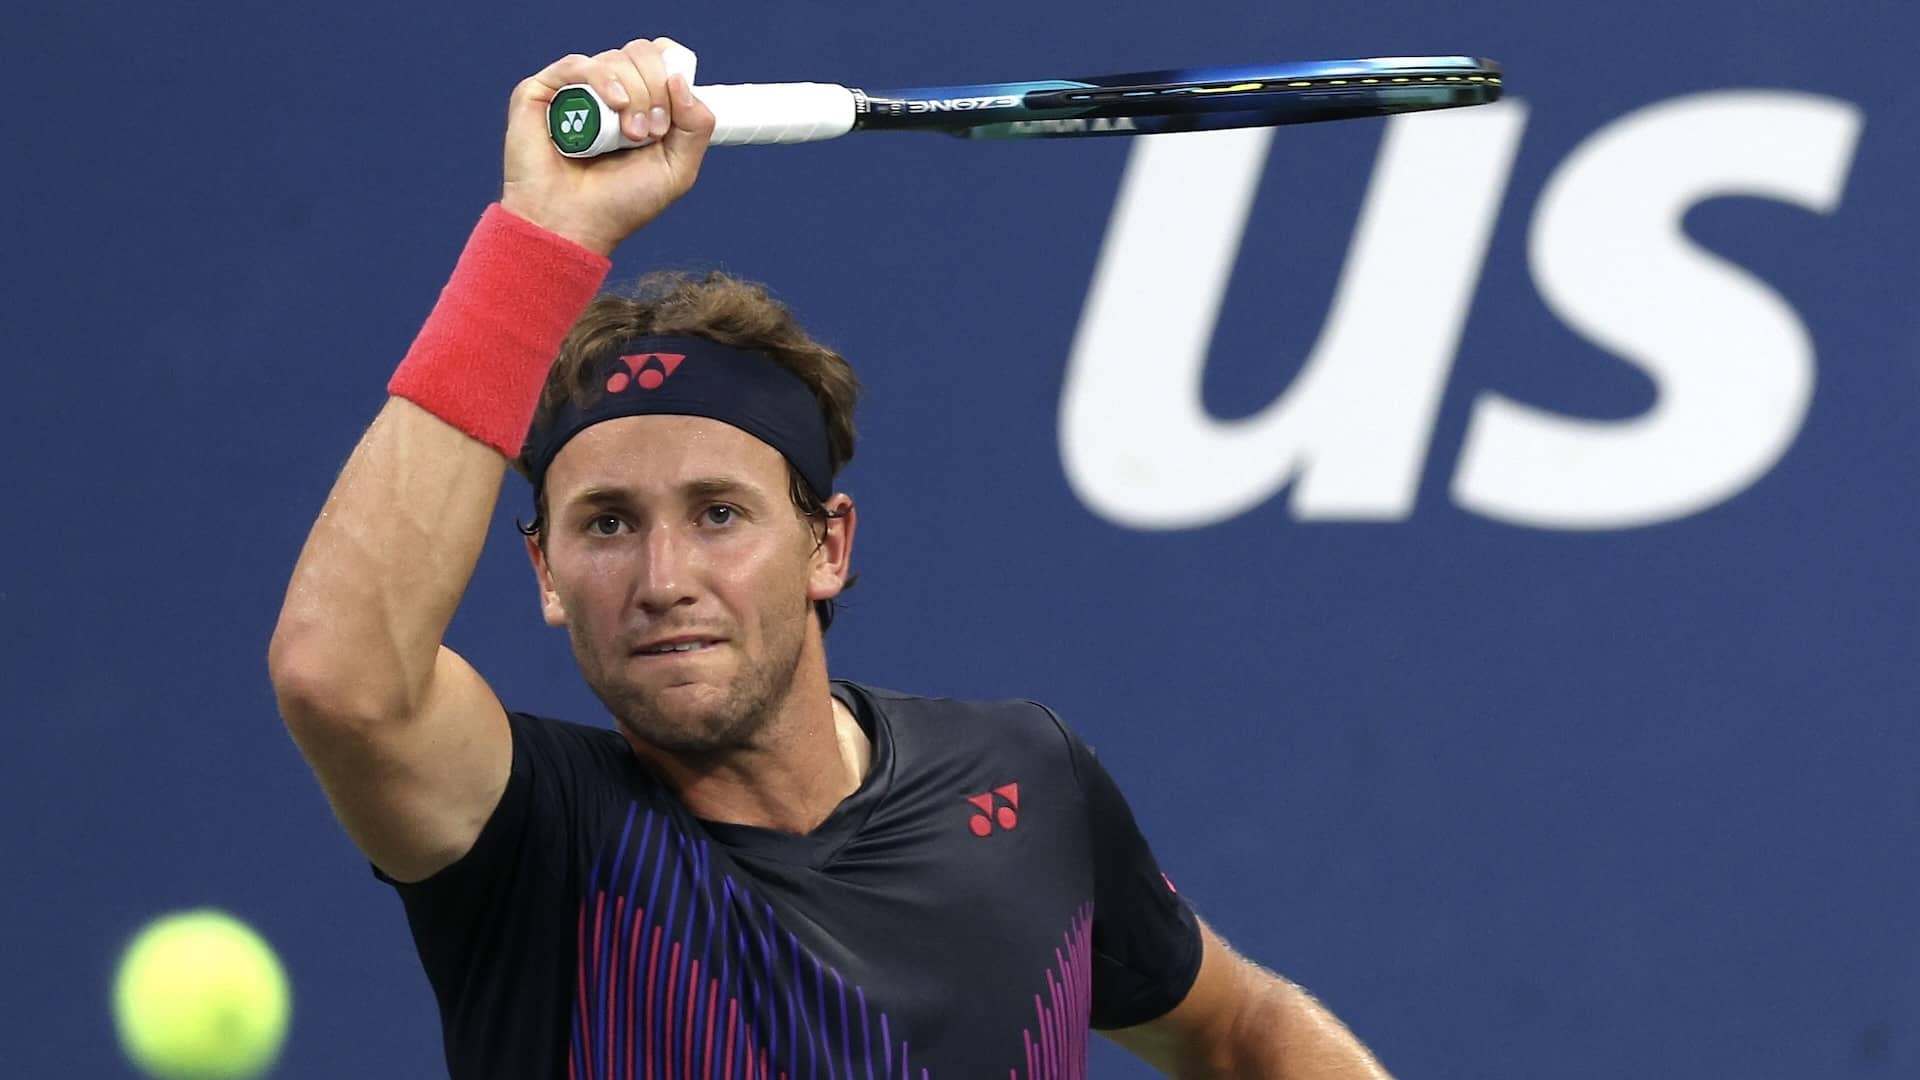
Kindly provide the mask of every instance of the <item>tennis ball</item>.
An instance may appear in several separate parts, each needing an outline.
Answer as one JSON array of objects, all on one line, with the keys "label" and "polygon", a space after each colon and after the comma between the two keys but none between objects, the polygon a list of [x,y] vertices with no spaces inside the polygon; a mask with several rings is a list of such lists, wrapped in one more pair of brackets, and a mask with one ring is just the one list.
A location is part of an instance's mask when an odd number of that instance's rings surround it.
[{"label": "tennis ball", "polygon": [[290,994],[284,970],[270,946],[250,927],[220,910],[202,909],[171,914],[150,922],[131,939],[120,961],[113,988],[113,1011],[122,1049],[136,1065],[159,1080],[241,1080],[258,1076],[272,1066],[282,1046],[290,1016]]}]

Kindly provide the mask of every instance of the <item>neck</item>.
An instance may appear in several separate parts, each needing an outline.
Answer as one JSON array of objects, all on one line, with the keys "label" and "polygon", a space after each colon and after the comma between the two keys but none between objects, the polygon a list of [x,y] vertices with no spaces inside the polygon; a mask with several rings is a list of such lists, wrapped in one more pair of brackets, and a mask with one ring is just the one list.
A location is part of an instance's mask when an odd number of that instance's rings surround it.
[{"label": "neck", "polygon": [[657,770],[697,818],[805,835],[820,825],[863,781],[871,761],[871,742],[849,709],[832,696],[824,663],[810,664],[804,661],[789,694],[754,745],[711,760],[688,761],[626,736],[634,751]]}]

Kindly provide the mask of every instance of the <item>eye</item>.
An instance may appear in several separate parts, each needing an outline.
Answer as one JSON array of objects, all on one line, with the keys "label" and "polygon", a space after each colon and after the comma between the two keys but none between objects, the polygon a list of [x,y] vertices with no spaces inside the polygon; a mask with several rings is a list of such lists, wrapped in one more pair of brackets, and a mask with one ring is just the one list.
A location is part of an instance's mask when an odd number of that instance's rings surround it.
[{"label": "eye", "polygon": [[590,518],[586,524],[586,529],[591,535],[600,536],[611,536],[618,535],[624,526],[624,521],[616,515],[608,514],[601,514]]},{"label": "eye", "polygon": [[715,504],[706,508],[703,512],[703,516],[710,524],[719,525],[726,525],[731,523],[737,515],[735,508],[724,504]]}]

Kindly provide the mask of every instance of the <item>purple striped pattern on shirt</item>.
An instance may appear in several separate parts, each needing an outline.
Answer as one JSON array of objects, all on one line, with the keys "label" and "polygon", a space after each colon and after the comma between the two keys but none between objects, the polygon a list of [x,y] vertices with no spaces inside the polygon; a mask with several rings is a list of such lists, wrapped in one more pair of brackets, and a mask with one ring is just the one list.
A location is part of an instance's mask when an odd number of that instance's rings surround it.
[{"label": "purple striped pattern on shirt", "polygon": [[1055,950],[1056,967],[1045,974],[1046,999],[1036,992],[1033,998],[1037,1026],[1022,1032],[1026,1072],[1009,1068],[1009,1080],[1085,1080],[1091,999],[1091,936],[1094,906],[1088,903],[1075,912],[1061,948]]},{"label": "purple striped pattern on shirt", "polygon": [[804,949],[794,934],[779,928],[770,905],[757,901],[728,876],[711,873],[709,841],[691,838],[662,813],[632,805],[611,858],[598,861],[576,917],[577,979],[571,1011],[569,1080],[917,1080],[930,1080],[926,1068],[913,1072],[907,1040],[893,1041],[895,1027],[885,1012],[870,1008],[864,989]]}]

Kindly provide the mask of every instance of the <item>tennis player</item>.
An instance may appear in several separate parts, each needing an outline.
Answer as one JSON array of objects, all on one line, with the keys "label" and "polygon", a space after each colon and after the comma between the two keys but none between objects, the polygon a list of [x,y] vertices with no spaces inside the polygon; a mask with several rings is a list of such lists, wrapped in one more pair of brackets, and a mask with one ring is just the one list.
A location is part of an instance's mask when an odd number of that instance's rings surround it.
[{"label": "tennis player", "polygon": [[[1062,721],[1039,703],[934,700],[829,677],[822,640],[849,575],[858,514],[832,480],[853,453],[854,373],[759,288],[726,278],[656,277],[634,293],[598,296],[613,249],[692,186],[715,121],[682,80],[665,76],[659,39],[554,62],[511,94],[501,201],[487,209],[375,417],[337,481],[297,562],[270,649],[270,670],[284,718],[348,833],[401,898],[441,1015],[453,1078],[725,1077],[847,1080],[1084,1077],[1088,1031],[1096,1028],[1172,1076],[1383,1078],[1362,1044],[1304,991],[1229,951],[1164,877],[1109,775]],[[615,730],[512,712],[442,638],[475,566],[508,463],[532,480],[535,510],[526,541],[546,622],[567,630],[583,676],[615,720]],[[556,90],[576,81],[594,85],[647,147],[580,163],[552,151],[544,113]]]}]

